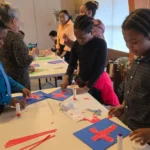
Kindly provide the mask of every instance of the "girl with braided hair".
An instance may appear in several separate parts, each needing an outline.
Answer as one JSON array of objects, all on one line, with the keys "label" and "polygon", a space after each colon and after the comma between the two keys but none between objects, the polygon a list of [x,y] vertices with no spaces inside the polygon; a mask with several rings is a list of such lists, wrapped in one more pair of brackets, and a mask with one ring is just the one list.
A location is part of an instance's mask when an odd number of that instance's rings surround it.
[{"label": "girl with braided hair", "polygon": [[[96,1],[89,1],[85,3],[86,4],[81,5],[79,15],[86,15],[90,17],[94,18],[95,15],[97,10],[99,7],[99,3]],[[94,19],[93,35],[96,36],[98,35],[100,38],[104,38],[104,33],[105,27],[102,21],[97,19],[97,20]],[[72,41],[65,33],[64,36],[65,45],[69,46],[67,47],[72,47],[74,43],[74,41]]]},{"label": "girl with braided hair", "polygon": [[[97,99],[101,102],[100,95],[99,82],[101,74],[104,72],[107,54],[107,49],[106,42],[102,39],[93,36],[92,32],[94,24],[93,22],[93,18],[86,16],[88,15],[78,16],[77,18],[74,25],[74,30],[77,41],[75,42],[73,48],[72,46],[70,62],[65,77],[64,75],[63,81],[61,85],[62,89],[64,89],[68,86],[74,71],[77,65],[77,61],[79,60],[79,73],[76,79],[77,85],[78,83],[79,88],[77,88],[77,94],[80,94],[88,92]],[[98,96],[99,98],[95,97]]]},{"label": "girl with braided hair", "polygon": [[123,34],[126,44],[130,51],[138,57],[133,63],[130,70],[128,72],[125,81],[124,97],[124,101],[122,105],[121,106],[112,108],[109,112],[109,115],[114,115],[118,117],[125,113],[125,117],[124,121],[128,126],[133,131],[130,136],[131,140],[141,144],[142,145],[147,144],[145,143],[150,143],[150,9],[138,9],[134,11],[125,19],[125,20],[122,25],[122,30]]}]

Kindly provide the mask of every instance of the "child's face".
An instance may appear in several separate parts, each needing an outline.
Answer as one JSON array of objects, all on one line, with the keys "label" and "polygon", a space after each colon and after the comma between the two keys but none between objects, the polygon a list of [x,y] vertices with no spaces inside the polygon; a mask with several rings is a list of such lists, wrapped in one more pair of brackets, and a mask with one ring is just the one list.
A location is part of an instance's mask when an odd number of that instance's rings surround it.
[{"label": "child's face", "polygon": [[50,36],[51,40],[54,41],[56,40],[56,37],[52,36]]},{"label": "child's face", "polygon": [[68,22],[69,17],[64,13],[60,13],[59,16],[60,21],[62,25],[66,24],[67,20]]},{"label": "child's face", "polygon": [[150,49],[150,42],[149,38],[144,36],[145,35],[141,33],[136,31],[137,30],[132,29],[128,29],[126,30],[121,31],[123,32],[123,35],[127,46],[132,53],[137,56],[142,56],[146,54],[146,51],[147,53]]},{"label": "child's face", "polygon": [[80,8],[79,16],[80,15],[89,15],[87,16],[92,17],[92,11],[88,11],[85,5],[82,5]]},{"label": "child's face", "polygon": [[80,45],[85,45],[90,39],[91,41],[92,36],[93,38],[92,33],[85,33],[85,32],[78,29],[75,29],[74,32],[75,35],[77,40],[78,41]]}]

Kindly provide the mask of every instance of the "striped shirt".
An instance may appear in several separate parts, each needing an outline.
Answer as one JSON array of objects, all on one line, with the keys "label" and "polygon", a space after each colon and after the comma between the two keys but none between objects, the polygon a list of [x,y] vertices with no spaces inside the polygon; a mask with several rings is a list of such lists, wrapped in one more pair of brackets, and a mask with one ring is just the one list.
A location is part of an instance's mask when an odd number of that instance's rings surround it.
[{"label": "striped shirt", "polygon": [[149,52],[146,56],[140,59],[139,58],[135,60],[131,68],[128,72],[125,82],[125,86],[124,97],[126,105],[125,113],[126,115],[126,120],[129,127],[130,128],[133,130],[140,128],[150,128],[150,54]]}]

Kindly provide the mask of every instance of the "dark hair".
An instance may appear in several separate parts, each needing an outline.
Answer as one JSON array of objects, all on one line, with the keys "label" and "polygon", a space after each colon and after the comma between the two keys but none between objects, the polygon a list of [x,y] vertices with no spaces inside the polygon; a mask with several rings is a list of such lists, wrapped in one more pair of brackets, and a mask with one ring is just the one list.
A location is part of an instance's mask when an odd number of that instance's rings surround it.
[{"label": "dark hair", "polygon": [[14,8],[9,4],[5,2],[0,2],[0,18],[5,22],[3,23],[7,23],[12,19],[20,17],[18,16],[19,12],[18,9]]},{"label": "dark hair", "polygon": [[78,29],[84,31],[85,33],[89,33],[92,32],[93,26],[94,28],[93,18],[86,15],[80,15],[82,16],[78,16],[75,21],[74,25],[74,29]]},{"label": "dark hair", "polygon": [[20,33],[24,36],[25,36],[25,33],[23,31],[19,30]]},{"label": "dark hair", "polygon": [[0,18],[0,30],[8,29],[8,28],[2,20]]},{"label": "dark hair", "polygon": [[96,13],[96,11],[98,8],[99,3],[97,1],[91,2],[93,1],[89,1],[84,4],[88,11],[92,11],[92,17],[94,17]]},{"label": "dark hair", "polygon": [[51,30],[53,31],[50,31],[49,36],[56,37],[57,36],[57,32],[55,30]]},{"label": "dark hair", "polygon": [[72,20],[72,17],[67,10],[62,10],[58,13],[61,14],[59,13],[63,13],[69,17],[69,20]]},{"label": "dark hair", "polygon": [[134,29],[139,32],[143,33],[145,36],[149,37],[150,27],[150,9],[138,9],[136,10],[129,14],[131,15],[127,16],[122,25],[122,29]]}]

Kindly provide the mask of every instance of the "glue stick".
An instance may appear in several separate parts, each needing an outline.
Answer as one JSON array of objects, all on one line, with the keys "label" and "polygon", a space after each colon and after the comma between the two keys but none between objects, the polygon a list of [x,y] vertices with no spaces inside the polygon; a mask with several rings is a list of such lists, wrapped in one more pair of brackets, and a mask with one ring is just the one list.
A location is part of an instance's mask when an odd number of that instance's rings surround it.
[{"label": "glue stick", "polygon": [[117,137],[117,141],[118,149],[116,150],[123,150],[123,138],[122,134],[118,134]]},{"label": "glue stick", "polygon": [[16,116],[19,117],[21,116],[20,104],[18,103],[16,103]]},{"label": "glue stick", "polygon": [[76,95],[76,90],[77,89],[73,88],[73,100],[77,100]]}]

